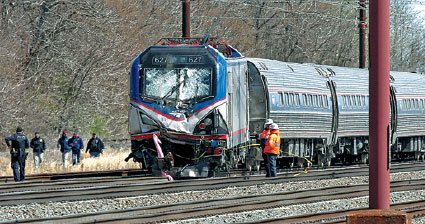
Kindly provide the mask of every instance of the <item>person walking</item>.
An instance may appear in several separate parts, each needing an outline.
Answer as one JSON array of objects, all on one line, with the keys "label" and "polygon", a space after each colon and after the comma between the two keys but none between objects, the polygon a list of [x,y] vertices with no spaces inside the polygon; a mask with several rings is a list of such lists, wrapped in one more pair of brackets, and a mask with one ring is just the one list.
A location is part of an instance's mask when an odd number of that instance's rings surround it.
[{"label": "person walking", "polygon": [[77,132],[74,132],[73,136],[68,142],[69,147],[71,147],[72,154],[73,166],[80,163],[80,160],[81,150],[84,149],[84,145],[82,139],[79,137]]},{"label": "person walking", "polygon": [[6,137],[6,143],[10,151],[11,157],[11,168],[13,169],[13,173],[15,182],[24,181],[25,177],[25,161],[28,153],[25,152],[25,149],[29,148],[29,143],[28,138],[23,134],[23,130],[20,126],[16,130],[16,134],[14,134],[8,137]]},{"label": "person walking", "polygon": [[39,132],[35,132],[35,137],[31,140],[30,145],[31,148],[33,148],[33,157],[34,161],[35,169],[38,169],[39,165],[43,162],[44,154],[44,152],[46,148],[45,142],[43,138],[40,138],[40,136]]},{"label": "person walking", "polygon": [[277,124],[274,123],[270,125],[270,134],[266,142],[266,145],[264,150],[267,156],[267,167],[269,171],[271,177],[275,177],[277,176],[276,167],[276,159],[280,152],[280,148],[281,140],[279,134],[279,129]]},{"label": "person walking", "polygon": [[69,139],[67,136],[67,131],[65,130],[63,130],[62,135],[59,139],[57,143],[57,148],[60,149],[60,150],[62,154],[62,159],[64,167],[66,167],[68,164],[68,159],[71,149],[68,144],[69,140]]},{"label": "person walking", "polygon": [[270,174],[269,169],[267,166],[267,156],[265,152],[264,151],[266,144],[266,142],[270,134],[270,126],[273,122],[273,120],[271,119],[267,119],[264,125],[264,130],[261,132],[259,137],[260,141],[260,145],[262,152],[262,156],[264,161],[266,172],[266,177],[270,177]]},{"label": "person walking", "polygon": [[96,133],[94,133],[93,132],[92,137],[87,144],[86,153],[89,151],[90,155],[91,158],[95,157],[99,157],[102,152],[103,154],[104,145],[100,138],[97,137]]}]

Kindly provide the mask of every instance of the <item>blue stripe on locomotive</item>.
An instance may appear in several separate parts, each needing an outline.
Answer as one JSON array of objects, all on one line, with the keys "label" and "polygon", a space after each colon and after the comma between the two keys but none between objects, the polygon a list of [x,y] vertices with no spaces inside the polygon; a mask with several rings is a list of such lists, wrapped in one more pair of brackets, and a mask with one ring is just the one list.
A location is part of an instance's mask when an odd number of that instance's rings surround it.
[{"label": "blue stripe on locomotive", "polygon": [[[208,50],[212,55],[216,57],[216,80],[217,80],[215,88],[216,88],[216,94],[214,98],[210,100],[195,104],[189,111],[189,115],[193,114],[198,111],[213,104],[218,101],[222,100],[226,98],[226,92],[227,70],[227,63],[224,57],[217,51],[209,46],[208,45]],[[176,117],[170,113],[176,109],[172,107],[160,105],[154,102],[150,102],[144,101],[140,98],[140,86],[139,88],[140,80],[139,81],[140,74],[139,69],[141,57],[145,54],[152,48],[165,47],[163,46],[151,46],[136,57],[133,62],[131,67],[130,98],[139,102],[144,105],[153,109],[161,113],[176,119],[181,119],[180,117]],[[139,105],[133,102],[131,102],[134,106],[139,107]],[[204,48],[206,46],[191,46],[194,47]]]}]

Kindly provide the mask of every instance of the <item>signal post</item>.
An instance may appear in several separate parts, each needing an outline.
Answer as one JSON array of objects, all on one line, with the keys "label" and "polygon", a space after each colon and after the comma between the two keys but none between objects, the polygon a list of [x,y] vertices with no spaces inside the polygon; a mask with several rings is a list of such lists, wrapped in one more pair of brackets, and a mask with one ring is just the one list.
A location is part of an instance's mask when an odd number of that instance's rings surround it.
[{"label": "signal post", "polygon": [[390,210],[390,182],[389,153],[390,147],[389,143],[390,133],[389,121],[390,111],[390,45],[389,0],[370,0],[369,15],[370,50],[369,87],[369,206],[370,210],[360,212],[348,215],[347,220],[347,224],[358,224],[375,223],[398,224],[411,223],[411,219],[406,213],[394,210]]}]

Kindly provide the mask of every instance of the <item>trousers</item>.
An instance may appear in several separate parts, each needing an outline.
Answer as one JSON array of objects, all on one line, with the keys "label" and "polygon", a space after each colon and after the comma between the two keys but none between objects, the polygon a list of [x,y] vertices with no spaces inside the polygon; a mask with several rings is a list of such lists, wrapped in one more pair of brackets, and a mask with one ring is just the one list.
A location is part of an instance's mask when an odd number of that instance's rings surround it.
[{"label": "trousers", "polygon": [[35,168],[37,169],[42,162],[43,162],[44,158],[44,153],[42,152],[33,152],[34,164]]},{"label": "trousers", "polygon": [[264,162],[266,173],[266,177],[270,177],[270,169],[269,171],[268,164],[267,155],[266,153],[262,153],[262,156],[264,160]]},{"label": "trousers", "polygon": [[271,177],[275,177],[277,176],[276,165],[277,155],[275,154],[270,153],[266,153],[267,155],[267,160],[269,172]]},{"label": "trousers", "polygon": [[11,168],[13,169],[13,173],[15,182],[22,181],[24,181],[25,175],[25,157],[21,156],[19,157],[12,157],[11,164]]},{"label": "trousers", "polygon": [[72,155],[73,165],[77,165],[75,164],[80,163],[80,158],[81,150],[72,150]]}]

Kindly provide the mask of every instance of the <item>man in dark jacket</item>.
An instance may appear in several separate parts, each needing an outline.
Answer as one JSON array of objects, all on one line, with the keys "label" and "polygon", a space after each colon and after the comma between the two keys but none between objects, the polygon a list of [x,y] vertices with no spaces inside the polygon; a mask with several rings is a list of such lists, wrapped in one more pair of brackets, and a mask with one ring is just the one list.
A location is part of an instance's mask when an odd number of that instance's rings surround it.
[{"label": "man in dark jacket", "polygon": [[81,150],[84,149],[84,145],[82,139],[79,137],[77,132],[74,132],[74,133],[72,138],[68,140],[68,144],[71,148],[72,153],[73,165],[75,165],[78,163],[80,163],[80,158]]},{"label": "man in dark jacket", "polygon": [[92,137],[89,141],[87,145],[86,152],[87,154],[88,150],[90,152],[90,156],[91,158],[95,157],[99,157],[102,152],[103,154],[104,145],[100,138],[97,137],[96,133],[93,133]]},{"label": "man in dark jacket", "polygon": [[45,142],[43,138],[40,138],[40,136],[39,132],[35,132],[35,136],[31,141],[30,143],[30,147],[33,148],[33,154],[35,169],[38,169],[39,165],[43,162],[43,155],[46,148]]},{"label": "man in dark jacket", "polygon": [[29,143],[28,139],[23,133],[23,129],[19,126],[16,131],[16,134],[14,134],[6,138],[6,143],[9,148],[11,155],[11,167],[13,170],[14,179],[16,182],[20,181],[24,181],[25,175],[25,161],[28,153],[25,152],[25,149],[29,148]]},{"label": "man in dark jacket", "polygon": [[57,143],[57,148],[60,149],[60,150],[62,154],[62,158],[64,167],[66,167],[68,163],[68,157],[71,150],[71,149],[68,144],[69,139],[67,136],[67,131],[65,130],[63,130],[62,135],[59,139]]}]

